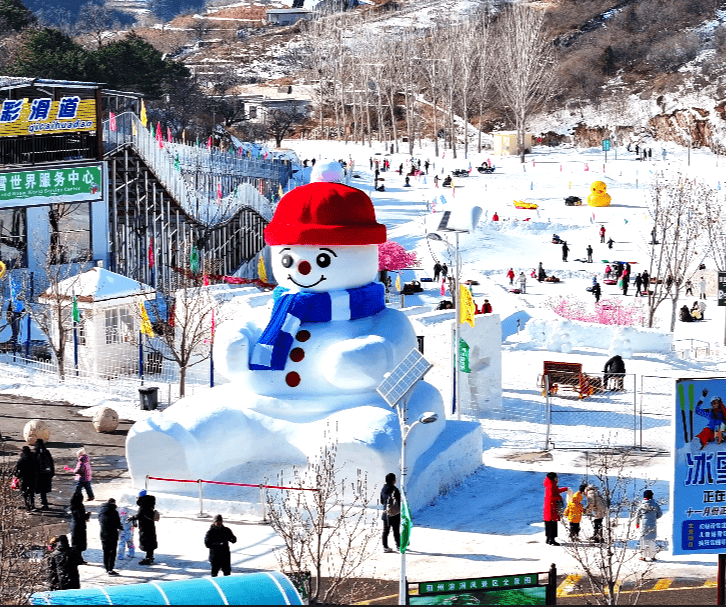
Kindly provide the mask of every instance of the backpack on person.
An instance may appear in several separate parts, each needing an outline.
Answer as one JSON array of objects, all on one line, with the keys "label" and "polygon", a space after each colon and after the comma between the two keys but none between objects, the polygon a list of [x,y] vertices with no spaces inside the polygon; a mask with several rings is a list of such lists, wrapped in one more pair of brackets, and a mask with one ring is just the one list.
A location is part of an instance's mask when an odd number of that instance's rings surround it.
[{"label": "backpack on person", "polygon": [[400,514],[400,500],[398,492],[392,492],[388,497],[385,508],[385,513],[387,517],[396,516]]}]

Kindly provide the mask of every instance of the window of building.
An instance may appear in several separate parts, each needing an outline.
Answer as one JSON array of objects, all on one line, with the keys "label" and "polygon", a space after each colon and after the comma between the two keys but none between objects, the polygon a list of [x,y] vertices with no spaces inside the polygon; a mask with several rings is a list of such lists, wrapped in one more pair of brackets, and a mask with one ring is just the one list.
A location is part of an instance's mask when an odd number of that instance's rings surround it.
[{"label": "window of building", "polygon": [[128,307],[119,307],[105,310],[105,344],[117,344],[131,341],[133,334],[133,319]]},{"label": "window of building", "polygon": [[27,235],[26,212],[25,208],[19,207],[14,208],[0,209],[0,260],[4,262],[8,268],[17,268],[27,267]]},{"label": "window of building", "polygon": [[250,104],[249,109],[249,119],[253,119],[253,120],[257,118],[257,107],[255,106],[251,106]]},{"label": "window of building", "polygon": [[48,212],[50,236],[50,246],[49,251],[51,264],[63,264],[89,261],[92,255],[91,246],[91,222],[90,203],[67,203],[50,206]]}]

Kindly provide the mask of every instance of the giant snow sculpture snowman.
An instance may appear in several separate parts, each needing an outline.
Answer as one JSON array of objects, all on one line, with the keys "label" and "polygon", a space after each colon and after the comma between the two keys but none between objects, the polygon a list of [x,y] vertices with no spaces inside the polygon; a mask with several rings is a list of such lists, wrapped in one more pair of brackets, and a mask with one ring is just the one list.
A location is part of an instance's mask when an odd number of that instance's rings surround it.
[{"label": "giant snow sculpture snowman", "polygon": [[[205,479],[257,483],[274,478],[282,469],[302,465],[327,441],[338,441],[338,463],[351,480],[360,469],[368,472],[372,481],[381,482],[386,473],[399,470],[400,433],[397,415],[375,391],[381,381],[417,344],[413,329],[405,314],[385,306],[383,285],[375,281],[378,271],[378,244],[386,241],[386,227],[376,221],[372,202],[364,192],[338,183],[313,183],[295,189],[283,197],[265,233],[277,282],[273,308],[250,307],[248,316],[227,323],[227,334],[218,333],[215,342],[215,363],[230,382],[179,401],[160,415],[134,425],[127,438],[127,457],[135,486],[143,485],[145,475],[190,479]],[[420,380],[408,402],[409,420],[416,420],[427,410],[439,414],[436,422],[415,427],[407,444],[407,462],[412,469],[421,454],[437,450],[430,450],[446,425],[441,395],[430,385]]]}]

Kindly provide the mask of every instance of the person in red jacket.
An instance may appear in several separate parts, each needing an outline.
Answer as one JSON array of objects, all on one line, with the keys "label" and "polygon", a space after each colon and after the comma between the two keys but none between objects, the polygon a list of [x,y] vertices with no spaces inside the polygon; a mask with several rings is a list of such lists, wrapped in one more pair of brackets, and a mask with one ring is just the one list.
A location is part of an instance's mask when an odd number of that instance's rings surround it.
[{"label": "person in red jacket", "polygon": [[514,277],[515,279],[515,274],[513,270],[513,268],[510,268],[506,275],[509,279],[510,288],[512,285],[513,287]]},{"label": "person in red jacket", "polygon": [[557,546],[561,545],[556,541],[557,533],[557,524],[560,519],[560,512],[563,501],[561,494],[567,491],[569,487],[558,487],[558,478],[557,474],[553,472],[548,472],[544,481],[545,494],[543,514],[547,544]]}]

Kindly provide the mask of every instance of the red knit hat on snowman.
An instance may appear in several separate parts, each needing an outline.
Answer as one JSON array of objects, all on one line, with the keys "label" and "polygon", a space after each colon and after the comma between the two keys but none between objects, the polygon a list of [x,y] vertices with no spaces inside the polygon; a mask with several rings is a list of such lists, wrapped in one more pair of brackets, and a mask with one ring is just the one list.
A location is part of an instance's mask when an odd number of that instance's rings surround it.
[{"label": "red knit hat on snowman", "polygon": [[295,188],[281,199],[272,220],[265,229],[265,240],[268,245],[359,245],[380,244],[386,241],[386,227],[376,221],[373,203],[365,192],[340,183],[317,182]]}]

